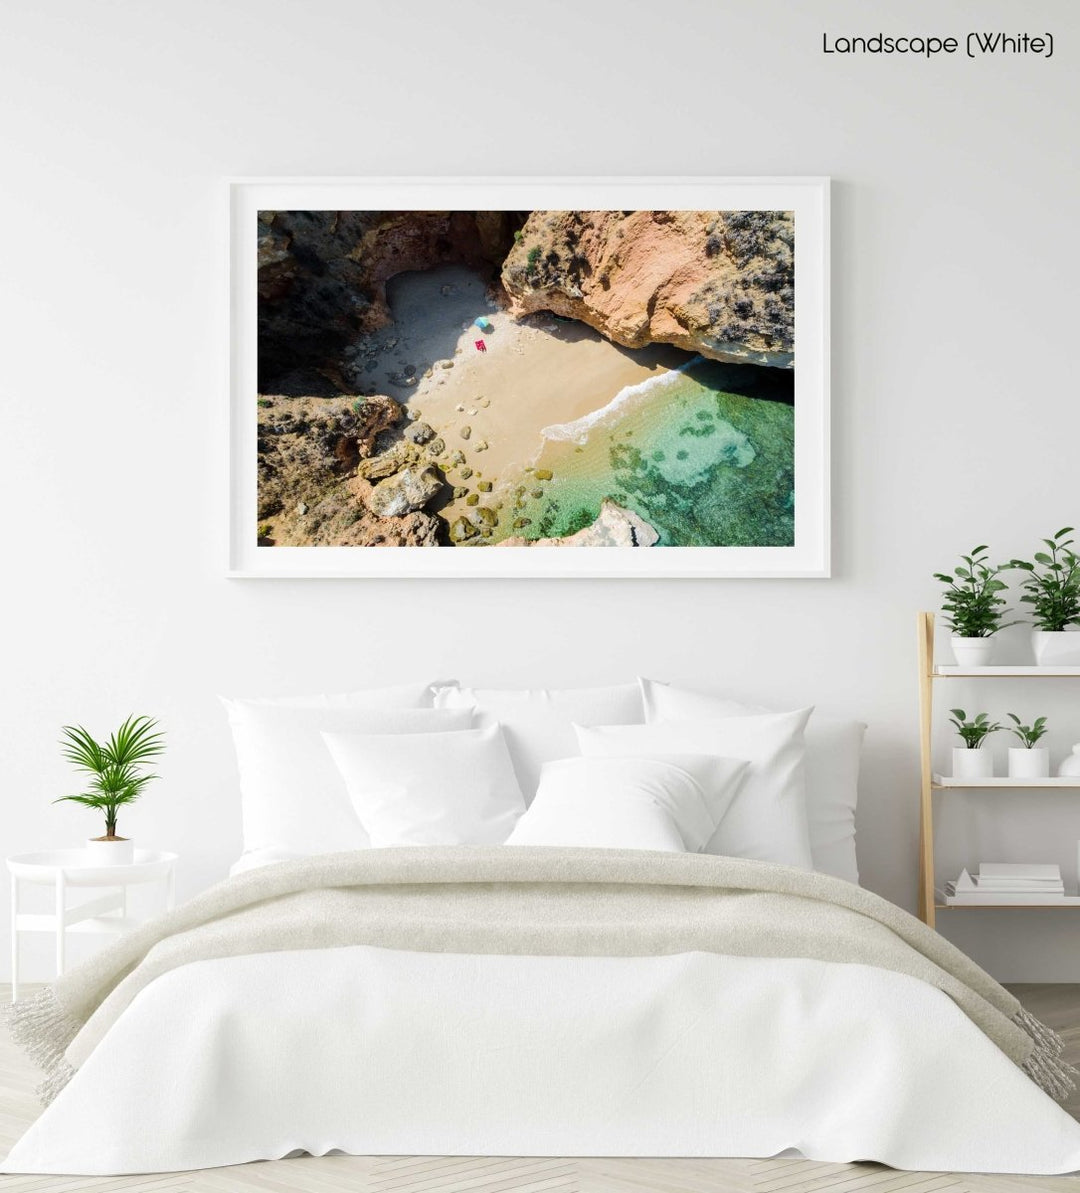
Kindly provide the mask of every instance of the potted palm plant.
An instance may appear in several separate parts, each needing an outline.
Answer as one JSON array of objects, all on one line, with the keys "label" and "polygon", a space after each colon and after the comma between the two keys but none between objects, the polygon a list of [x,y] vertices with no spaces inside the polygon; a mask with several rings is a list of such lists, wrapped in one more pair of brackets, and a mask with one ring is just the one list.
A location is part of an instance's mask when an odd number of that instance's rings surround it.
[{"label": "potted palm plant", "polygon": [[1036,553],[1032,561],[1013,559],[1009,566],[1026,572],[1021,602],[1032,607],[1034,626],[1032,640],[1037,664],[1045,666],[1065,666],[1080,665],[1080,635],[1074,631],[1080,623],[1080,557],[1073,551],[1072,527],[1064,527],[1051,538],[1042,540],[1048,550]]},{"label": "potted palm plant", "polygon": [[105,834],[87,841],[88,860],[95,865],[128,865],[134,860],[134,842],[117,835],[117,819],[119,809],[136,801],[148,783],[157,776],[144,770],[148,760],[164,752],[163,735],[157,731],[157,721],[147,716],[131,716],[104,742],[99,742],[82,726],[63,726],[60,744],[63,756],[78,769],[90,776],[86,791],[60,797],[55,802],[71,801],[104,812]]},{"label": "potted palm plant", "polygon": [[933,577],[947,586],[942,605],[946,624],[952,632],[951,645],[958,664],[963,667],[986,666],[990,661],[993,649],[992,636],[1006,626],[1001,623],[1006,611],[1006,602],[1000,594],[1008,588],[1007,584],[998,578],[1004,567],[989,565],[986,544],[972,549],[970,554],[961,556],[961,564],[951,573],[935,573]]},{"label": "potted palm plant", "polygon": [[991,753],[982,749],[987,737],[1003,728],[1000,723],[990,721],[987,713],[979,713],[970,721],[964,709],[951,709],[950,721],[965,745],[953,748],[953,778],[965,780],[978,780],[993,777],[993,759]]},{"label": "potted palm plant", "polygon": [[1047,734],[1047,718],[1043,716],[1039,717],[1030,725],[1025,725],[1015,713],[1008,713],[1008,717],[1014,724],[1007,730],[1022,743],[1020,747],[1010,747],[1008,754],[1008,772],[1010,777],[1026,779],[1044,778],[1049,776],[1049,750],[1036,744]]}]

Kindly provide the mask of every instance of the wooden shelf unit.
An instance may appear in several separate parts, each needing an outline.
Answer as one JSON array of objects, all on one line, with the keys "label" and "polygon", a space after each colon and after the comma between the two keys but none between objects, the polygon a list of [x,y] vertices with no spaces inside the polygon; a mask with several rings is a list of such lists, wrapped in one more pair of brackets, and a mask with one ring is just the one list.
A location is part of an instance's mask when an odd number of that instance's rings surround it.
[{"label": "wooden shelf unit", "polygon": [[1049,902],[1041,904],[998,903],[951,905],[938,902],[935,885],[934,848],[934,792],[941,790],[1059,790],[1080,789],[1080,779],[1058,778],[1028,780],[999,777],[981,780],[956,780],[933,772],[932,739],[933,689],[935,681],[953,678],[979,679],[997,678],[1080,679],[1080,667],[994,666],[968,668],[934,663],[934,613],[923,612],[918,615],[918,630],[921,784],[920,813],[920,863],[918,905],[920,918],[930,927],[935,927],[937,910],[1033,909],[1044,910],[1050,908],[1063,910],[1080,907],[1080,898],[1074,903]]}]

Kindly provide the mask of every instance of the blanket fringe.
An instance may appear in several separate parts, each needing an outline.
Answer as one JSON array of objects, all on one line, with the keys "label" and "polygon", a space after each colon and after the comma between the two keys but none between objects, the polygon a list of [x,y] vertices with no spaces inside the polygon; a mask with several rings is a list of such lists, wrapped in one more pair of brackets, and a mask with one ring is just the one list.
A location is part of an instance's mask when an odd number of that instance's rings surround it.
[{"label": "blanket fringe", "polygon": [[58,1095],[74,1074],[74,1070],[66,1060],[65,1051],[79,1030],[79,1024],[63,1010],[49,986],[32,997],[7,1006],[5,1015],[13,1041],[46,1073],[45,1080],[35,1089],[42,1103],[46,1106]]},{"label": "blanket fringe", "polygon": [[1076,1087],[1080,1072],[1063,1058],[1064,1045],[1059,1035],[1021,1007],[1012,1021],[1032,1039],[1034,1047],[1029,1057],[1021,1066],[1022,1070],[1046,1093],[1059,1102],[1064,1101]]},{"label": "blanket fringe", "polygon": [[74,1076],[75,1071],[66,1060],[62,1060],[52,1072],[52,1073],[35,1087],[35,1092],[44,1107],[48,1107]]}]

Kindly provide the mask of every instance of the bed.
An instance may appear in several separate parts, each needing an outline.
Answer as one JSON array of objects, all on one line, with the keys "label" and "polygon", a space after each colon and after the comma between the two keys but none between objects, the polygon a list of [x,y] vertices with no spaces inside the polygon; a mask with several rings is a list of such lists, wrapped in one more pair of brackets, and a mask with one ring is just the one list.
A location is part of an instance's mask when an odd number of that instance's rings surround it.
[{"label": "bed", "polygon": [[[1059,1041],[986,974],[934,932],[855,882],[852,761],[862,729],[814,719],[809,710],[775,713],[647,683],[584,693],[488,693],[449,687],[307,703],[233,702],[247,847],[233,877],[116,942],[14,1012],[14,1032],[45,1070],[45,1110],[0,1167],[3,1172],[108,1175],[204,1168],[297,1154],[768,1156],[789,1152],[824,1161],[874,1160],[900,1168],[1050,1174],[1080,1170],[1080,1126],[1055,1103],[1072,1086]],[[304,817],[297,819],[296,783],[304,784]]]}]

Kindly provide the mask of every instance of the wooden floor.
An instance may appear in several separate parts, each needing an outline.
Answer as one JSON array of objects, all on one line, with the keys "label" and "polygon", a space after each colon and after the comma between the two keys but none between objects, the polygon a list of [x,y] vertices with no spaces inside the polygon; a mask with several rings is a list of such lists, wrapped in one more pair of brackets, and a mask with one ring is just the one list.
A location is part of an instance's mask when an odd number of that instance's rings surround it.
[{"label": "wooden floor", "polygon": [[[0,1176],[0,1192],[11,1193],[93,1193],[110,1190],[204,1193],[833,1193],[1016,1193],[1039,1190],[1080,1193],[1080,1177],[1023,1177],[901,1172],[871,1164],[827,1164],[796,1160],[524,1159],[326,1156],[255,1163],[229,1168],[156,1176],[116,1178]],[[39,1077],[0,1030],[0,1156],[5,1153],[40,1111],[32,1089]],[[1080,985],[1011,986],[1030,1011],[1062,1033],[1070,1061],[1080,1065]],[[1066,1108],[1080,1121],[1080,1090]],[[10,998],[10,988],[0,985],[0,999]]]}]

